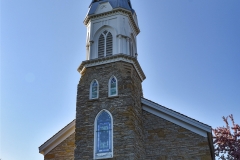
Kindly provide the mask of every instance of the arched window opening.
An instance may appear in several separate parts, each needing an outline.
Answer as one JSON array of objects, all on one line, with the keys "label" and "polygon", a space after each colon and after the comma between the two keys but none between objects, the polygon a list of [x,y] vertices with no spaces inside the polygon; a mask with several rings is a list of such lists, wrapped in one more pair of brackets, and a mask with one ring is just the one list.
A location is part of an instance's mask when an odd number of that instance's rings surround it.
[{"label": "arched window opening", "polygon": [[103,34],[101,34],[98,41],[98,58],[100,58],[104,57],[105,47],[105,38]]},{"label": "arched window opening", "polygon": [[110,32],[108,32],[106,42],[106,56],[111,56],[112,54],[113,45],[113,41],[111,40],[113,40],[112,35]]},{"label": "arched window opening", "polygon": [[117,96],[118,94],[118,88],[116,76],[115,78],[114,76],[110,78],[109,83],[109,96]]},{"label": "arched window opening", "polygon": [[97,99],[98,97],[98,89],[99,91],[98,87],[99,88],[97,80],[93,80],[90,86],[90,99]]},{"label": "arched window opening", "polygon": [[108,111],[104,110],[97,115],[95,122],[95,131],[94,138],[95,136],[94,153],[94,157],[95,159],[99,159],[112,158],[113,156],[113,122],[111,114]]},{"label": "arched window opening", "polygon": [[104,33],[105,35],[109,32],[105,30],[103,33]]},{"label": "arched window opening", "polygon": [[111,33],[112,32],[109,32],[105,30],[100,36],[98,40],[98,58],[101,58],[105,56],[111,56],[113,53],[113,37]]}]

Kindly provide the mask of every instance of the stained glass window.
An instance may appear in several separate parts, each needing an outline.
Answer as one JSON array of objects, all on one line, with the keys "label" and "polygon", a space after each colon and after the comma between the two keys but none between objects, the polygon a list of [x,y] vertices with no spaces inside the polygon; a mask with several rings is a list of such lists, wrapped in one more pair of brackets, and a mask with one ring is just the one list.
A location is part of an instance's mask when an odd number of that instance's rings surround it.
[{"label": "stained glass window", "polygon": [[109,114],[105,111],[103,111],[97,119],[97,130],[96,132],[97,136],[97,140],[96,153],[102,153],[111,152],[112,150],[112,131],[111,118]]},{"label": "stained glass window", "polygon": [[98,84],[96,80],[94,80],[91,84],[91,89],[90,87],[91,91],[90,95],[91,94],[90,96],[91,98],[92,99],[98,98]]},{"label": "stained glass window", "polygon": [[109,88],[110,96],[117,95],[117,81],[115,77],[112,77],[110,80],[110,85],[109,83],[110,90]]}]

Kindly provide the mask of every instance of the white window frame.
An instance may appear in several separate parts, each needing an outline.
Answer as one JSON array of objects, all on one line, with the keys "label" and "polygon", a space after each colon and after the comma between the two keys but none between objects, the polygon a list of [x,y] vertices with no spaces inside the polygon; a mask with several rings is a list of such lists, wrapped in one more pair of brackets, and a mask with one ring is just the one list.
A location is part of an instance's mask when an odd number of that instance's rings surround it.
[{"label": "white window frame", "polygon": [[[116,77],[115,76],[111,76],[108,83],[108,95],[109,97],[118,96],[118,81]],[[115,78],[116,82],[116,94],[115,95],[111,95],[111,79],[114,78]]]},{"label": "white window frame", "polygon": [[[108,30],[104,30],[99,36],[98,38],[97,45],[97,56],[99,59],[99,50],[98,52],[99,46],[99,39],[102,34],[104,38],[104,56],[100,58],[102,58],[108,56],[106,55],[107,53],[107,37],[109,33],[111,33],[112,39],[112,56],[113,54],[113,34],[109,31]],[[104,34],[105,31],[106,31],[108,33]]]},{"label": "white window frame", "polygon": [[[92,82],[90,84],[90,90],[89,95],[89,99],[98,99],[99,97],[99,84],[97,80],[96,79],[92,80]],[[95,98],[92,97],[92,85],[95,80],[97,83],[97,97]]]},{"label": "white window frame", "polygon": [[[94,147],[93,155],[94,159],[104,159],[113,158],[113,148],[114,150],[113,143],[113,119],[112,115],[108,110],[104,109],[100,111],[95,118],[94,125],[94,145],[93,149]],[[111,119],[111,143],[112,141],[111,148],[112,146],[111,151],[112,152],[103,153],[99,153],[98,155],[96,154],[97,146],[97,120],[99,116],[100,116],[103,111],[107,112],[110,115]]]}]

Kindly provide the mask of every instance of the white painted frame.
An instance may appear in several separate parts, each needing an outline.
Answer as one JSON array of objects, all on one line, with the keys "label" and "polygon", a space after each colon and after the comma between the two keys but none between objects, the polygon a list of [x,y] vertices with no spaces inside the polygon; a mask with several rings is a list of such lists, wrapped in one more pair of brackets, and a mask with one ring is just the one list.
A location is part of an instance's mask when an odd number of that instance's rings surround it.
[{"label": "white painted frame", "polygon": [[[94,159],[104,159],[113,158],[113,148],[114,150],[113,143],[113,119],[112,115],[108,110],[104,109],[100,111],[95,118],[94,125],[94,145],[93,149],[94,147],[93,155]],[[97,155],[96,155],[97,139],[97,132],[96,134],[97,128],[97,120],[99,116],[100,116],[103,111],[107,112],[110,115],[111,119],[111,139],[112,145],[111,143],[112,148],[111,152],[104,153]]]},{"label": "white painted frame", "polygon": [[[111,76],[108,82],[108,96],[111,97],[118,96],[118,82],[117,78],[113,75],[114,76]],[[111,79],[114,78],[115,78],[116,82],[116,94],[112,95],[110,94],[111,92]]]},{"label": "white painted frame", "polygon": [[[95,79],[93,80],[92,81],[90,84],[89,99],[98,99],[99,97],[99,84],[97,80]],[[92,97],[92,85],[95,80],[97,83],[97,97],[95,98]]]},{"label": "white painted frame", "polygon": [[[107,55],[106,52],[107,54],[107,37],[109,33],[111,34],[112,38],[112,56],[113,54],[113,46],[114,48],[113,43],[113,34],[109,31],[107,29],[103,31],[102,34],[100,34],[98,38],[97,45],[97,55],[99,59],[99,54],[98,50],[99,46],[99,39],[101,35],[103,35],[104,39],[104,57],[108,56]],[[106,35],[105,36],[104,32],[107,31]],[[103,58],[102,56],[101,58]]]},{"label": "white painted frame", "polygon": [[[98,41],[101,34],[103,34],[105,38],[105,35],[103,33],[105,30],[111,33],[112,35],[112,55],[116,54],[117,52],[117,42],[116,38],[117,34],[116,30],[112,27],[108,25],[104,25],[98,29],[95,33],[93,37],[93,42],[94,42],[91,47],[92,47],[92,50],[90,52],[90,59],[94,59],[98,58]],[[105,49],[104,52],[104,57],[106,57],[105,54]],[[105,47],[106,45],[106,44],[105,42]],[[106,37],[105,40],[106,41]]]}]

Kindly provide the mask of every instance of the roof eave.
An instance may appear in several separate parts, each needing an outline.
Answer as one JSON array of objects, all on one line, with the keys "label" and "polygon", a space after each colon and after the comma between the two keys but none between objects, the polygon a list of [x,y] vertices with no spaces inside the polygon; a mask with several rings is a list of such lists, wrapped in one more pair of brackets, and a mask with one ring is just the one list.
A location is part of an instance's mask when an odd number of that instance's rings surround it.
[{"label": "roof eave", "polygon": [[[210,134],[212,131],[212,130],[211,126],[209,126],[193,119],[184,115],[169,109],[144,98],[141,98],[141,101],[143,105],[144,103],[143,109],[148,111],[160,117],[170,121],[174,123],[176,123],[176,122],[183,127],[189,129],[194,132],[202,136],[207,137],[209,132]],[[150,108],[145,108],[148,107]]]},{"label": "roof eave", "polygon": [[39,147],[39,153],[44,154],[42,155],[46,155],[48,153],[63,141],[68,137],[74,133],[75,131],[75,120],[74,120],[71,122],[61,130],[53,136],[43,144]]},{"label": "roof eave", "polygon": [[132,23],[137,34],[137,36],[140,32],[140,30],[138,26],[134,20],[132,12],[126,9],[119,7],[118,8],[114,8],[113,10],[107,12],[96,14],[91,14],[90,16],[88,13],[83,22],[86,25],[88,25],[89,21],[93,18],[107,15],[112,14],[117,12],[121,12],[125,13],[129,16],[130,20]]}]

